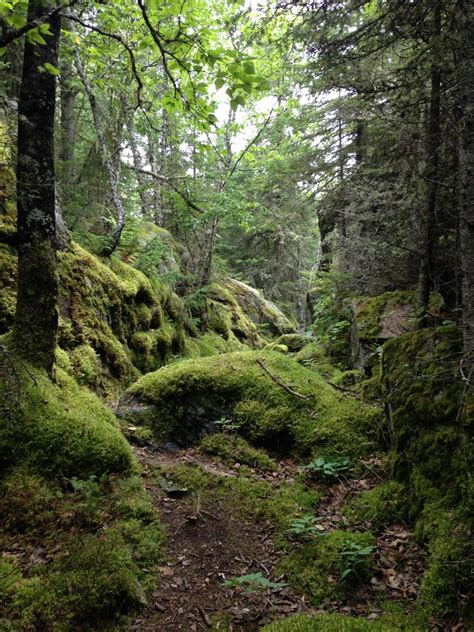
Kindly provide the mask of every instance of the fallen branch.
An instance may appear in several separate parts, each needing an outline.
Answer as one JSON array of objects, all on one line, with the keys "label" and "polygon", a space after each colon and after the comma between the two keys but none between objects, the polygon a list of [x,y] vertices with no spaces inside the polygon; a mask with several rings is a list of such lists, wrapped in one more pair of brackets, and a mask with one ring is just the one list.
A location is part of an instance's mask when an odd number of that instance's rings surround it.
[{"label": "fallen branch", "polygon": [[257,363],[263,370],[274,382],[280,386],[289,393],[293,395],[302,399],[306,400],[310,399],[310,396],[299,393],[281,381],[278,377],[271,373],[262,360],[257,358],[256,361]]}]

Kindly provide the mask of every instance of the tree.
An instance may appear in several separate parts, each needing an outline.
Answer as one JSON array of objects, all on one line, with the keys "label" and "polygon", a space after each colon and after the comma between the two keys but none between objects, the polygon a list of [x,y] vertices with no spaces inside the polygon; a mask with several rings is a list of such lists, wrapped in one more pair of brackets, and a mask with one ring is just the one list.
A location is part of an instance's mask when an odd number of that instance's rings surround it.
[{"label": "tree", "polygon": [[50,13],[56,4],[51,0],[29,0],[27,23],[34,22],[46,14],[51,13],[35,43],[30,37],[25,40],[23,69],[19,105],[17,178],[18,234],[18,292],[13,337],[13,345],[18,354],[32,363],[52,373],[55,353],[58,319],[58,277],[56,259],[55,172],[54,149],[54,133],[57,61],[60,32],[60,19],[59,12]]},{"label": "tree", "polygon": [[461,260],[463,276],[463,323],[464,345],[464,367],[468,386],[472,385],[472,380],[474,364],[474,39],[473,35],[474,23],[474,11],[471,2],[463,0],[460,4],[459,36],[460,42],[461,60],[458,67],[460,102],[464,115],[462,123],[460,147],[460,197],[461,201],[460,216],[460,229]]}]

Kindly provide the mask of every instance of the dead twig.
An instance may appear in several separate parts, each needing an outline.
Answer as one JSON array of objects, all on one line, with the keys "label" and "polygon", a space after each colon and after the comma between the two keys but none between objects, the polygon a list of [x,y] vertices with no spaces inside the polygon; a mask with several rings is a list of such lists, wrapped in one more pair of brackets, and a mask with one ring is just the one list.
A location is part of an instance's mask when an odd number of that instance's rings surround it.
[{"label": "dead twig", "polygon": [[262,360],[257,358],[256,361],[257,363],[262,369],[274,382],[280,386],[289,393],[299,398],[306,400],[310,399],[310,395],[304,395],[294,390],[286,384],[281,381],[278,377],[271,373]]}]

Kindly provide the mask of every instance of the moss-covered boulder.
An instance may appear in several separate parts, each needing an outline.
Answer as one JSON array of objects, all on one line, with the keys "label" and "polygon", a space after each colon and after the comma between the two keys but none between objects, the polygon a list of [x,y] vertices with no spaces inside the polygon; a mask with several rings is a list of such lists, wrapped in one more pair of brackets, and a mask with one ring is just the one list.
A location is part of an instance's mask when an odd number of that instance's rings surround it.
[{"label": "moss-covered boulder", "polygon": [[130,471],[135,467],[131,450],[121,433],[114,416],[93,393],[81,387],[62,369],[58,368],[54,383],[43,373],[9,356],[2,346],[2,374],[0,378],[0,454],[1,472],[20,464],[24,467],[31,467],[51,476],[76,476],[85,478],[89,476]]},{"label": "moss-covered boulder", "polygon": [[382,355],[382,391],[389,421],[389,430],[391,437],[391,459],[394,477],[404,485],[405,513],[416,525],[416,533],[429,549],[428,568],[422,581],[421,599],[430,612],[440,615],[472,607],[472,575],[474,571],[474,547],[472,539],[474,508],[474,498],[471,476],[474,466],[474,450],[473,435],[474,407],[473,396],[467,389],[460,370],[462,355],[462,334],[455,326],[444,326],[404,334],[385,343]]},{"label": "moss-covered boulder", "polygon": [[455,326],[446,326],[421,330],[400,336],[389,341],[383,346],[382,361],[382,386],[392,439],[394,473],[399,480],[409,481],[414,494],[426,494],[428,489],[446,484],[448,489],[453,491],[453,480],[465,465],[465,458],[461,455],[465,450],[465,424],[472,425],[472,408],[468,415],[467,402],[463,399],[464,386],[459,369],[462,350],[462,334]]},{"label": "moss-covered boulder", "polygon": [[266,328],[271,334],[278,335],[296,332],[296,325],[272,302],[264,298],[259,291],[244,283],[235,279],[226,278],[223,283],[224,287],[228,290],[240,306],[246,315],[256,324]]},{"label": "moss-covered boulder", "polygon": [[245,312],[236,295],[228,288],[222,284],[212,283],[207,289],[206,295],[207,325],[208,329],[218,334],[228,341],[235,341],[244,343],[251,347],[259,347],[263,345],[263,341],[253,320],[251,313]]},{"label": "moss-covered boulder", "polygon": [[118,413],[133,418],[134,423],[147,423],[160,440],[170,439],[182,445],[189,444],[218,427],[217,421],[231,421],[243,435],[255,443],[270,447],[283,453],[293,451],[303,454],[313,452],[335,455],[347,455],[355,458],[372,450],[377,436],[378,410],[346,396],[329,386],[321,376],[305,368],[283,354],[269,351],[247,351],[178,362],[142,377],[126,393],[121,402]]},{"label": "moss-covered boulder", "polygon": [[405,291],[396,292],[387,292],[381,295],[373,297],[359,297],[352,302],[351,309],[351,353],[353,366],[361,370],[374,364],[378,359],[375,353],[377,347],[386,340],[415,329],[415,296],[413,292]]}]

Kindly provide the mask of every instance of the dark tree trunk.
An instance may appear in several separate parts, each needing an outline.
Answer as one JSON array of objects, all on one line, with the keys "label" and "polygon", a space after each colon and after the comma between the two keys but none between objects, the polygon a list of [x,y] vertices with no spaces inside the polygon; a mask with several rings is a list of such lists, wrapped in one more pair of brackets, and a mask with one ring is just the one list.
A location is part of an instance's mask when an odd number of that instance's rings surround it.
[{"label": "dark tree trunk", "polygon": [[[32,363],[52,373],[55,353],[58,319],[58,278],[56,258],[55,179],[54,150],[54,130],[56,79],[54,75],[37,69],[48,63],[57,67],[60,29],[60,18],[56,14],[49,23],[52,36],[45,36],[46,44],[34,46],[26,41],[23,68],[19,107],[17,177],[18,231],[18,288],[16,312],[13,333],[13,343],[17,353]],[[54,5],[44,0],[30,0],[28,10],[29,21],[43,14]]]},{"label": "dark tree trunk", "polygon": [[464,352],[464,373],[472,386],[473,380],[474,358],[474,39],[473,35],[474,23],[474,10],[469,0],[465,0],[461,4],[460,28],[462,61],[459,65],[459,86],[463,116],[459,159],[460,165],[460,222],[459,227],[461,254],[461,262],[463,279],[462,288]]},{"label": "dark tree trunk", "polygon": [[426,314],[428,307],[430,294],[433,284],[433,260],[435,236],[438,168],[439,164],[439,152],[441,128],[440,121],[441,69],[439,63],[440,52],[438,42],[441,32],[441,8],[439,0],[434,4],[433,25],[433,41],[430,86],[430,100],[428,120],[427,143],[427,160],[425,172],[426,188],[426,201],[421,252],[418,286],[418,308],[420,312],[420,326],[426,326],[427,322]]}]

